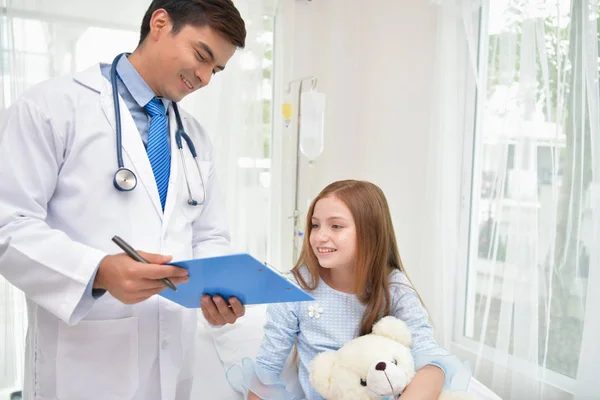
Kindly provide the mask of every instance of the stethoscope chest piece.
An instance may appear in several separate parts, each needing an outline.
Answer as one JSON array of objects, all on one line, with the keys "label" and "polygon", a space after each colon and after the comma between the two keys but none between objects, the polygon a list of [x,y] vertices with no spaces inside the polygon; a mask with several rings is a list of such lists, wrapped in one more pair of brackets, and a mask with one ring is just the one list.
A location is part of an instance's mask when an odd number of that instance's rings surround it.
[{"label": "stethoscope chest piece", "polygon": [[131,170],[127,168],[121,167],[116,172],[114,176],[114,186],[120,191],[125,191],[125,192],[133,190],[137,184],[137,179],[135,175]]}]

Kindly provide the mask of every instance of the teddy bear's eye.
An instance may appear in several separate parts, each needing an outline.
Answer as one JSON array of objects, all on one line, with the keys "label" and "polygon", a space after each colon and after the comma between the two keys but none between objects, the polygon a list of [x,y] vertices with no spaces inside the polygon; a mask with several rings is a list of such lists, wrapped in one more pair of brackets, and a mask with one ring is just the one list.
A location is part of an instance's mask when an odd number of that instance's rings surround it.
[{"label": "teddy bear's eye", "polygon": [[394,365],[398,365],[397,360],[395,359],[393,359],[392,362]]},{"label": "teddy bear's eye", "polygon": [[366,380],[361,379],[360,382],[361,385],[365,387],[367,386],[367,384]]}]

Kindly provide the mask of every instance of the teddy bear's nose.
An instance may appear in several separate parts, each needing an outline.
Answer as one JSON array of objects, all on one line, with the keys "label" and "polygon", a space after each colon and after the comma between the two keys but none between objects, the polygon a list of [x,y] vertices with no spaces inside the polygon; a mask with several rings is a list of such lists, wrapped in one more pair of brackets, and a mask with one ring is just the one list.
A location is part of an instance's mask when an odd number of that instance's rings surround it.
[{"label": "teddy bear's nose", "polygon": [[385,371],[386,367],[386,363],[384,362],[378,362],[376,366],[376,370],[381,371]]}]

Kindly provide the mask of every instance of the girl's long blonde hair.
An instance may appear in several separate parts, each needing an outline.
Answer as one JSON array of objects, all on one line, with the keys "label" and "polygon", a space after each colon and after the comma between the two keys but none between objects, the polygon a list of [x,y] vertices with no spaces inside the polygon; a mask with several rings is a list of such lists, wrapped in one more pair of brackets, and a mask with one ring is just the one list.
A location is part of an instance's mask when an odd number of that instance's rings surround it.
[{"label": "girl's long blonde hair", "polygon": [[[406,274],[400,258],[389,207],[383,191],[373,183],[354,180],[344,180],[331,183],[312,201],[307,214],[306,230],[301,254],[292,272],[301,287],[306,290],[314,290],[318,285],[320,278],[319,272],[321,268],[310,244],[310,237],[312,229],[312,219],[316,203],[323,198],[333,196],[343,202],[349,209],[354,219],[356,228],[356,252],[354,292],[360,302],[367,305],[360,324],[359,336],[370,333],[374,323],[390,313],[391,301],[389,286],[389,274],[396,269]],[[305,280],[300,271],[303,266],[307,267],[311,277],[310,281]]]}]

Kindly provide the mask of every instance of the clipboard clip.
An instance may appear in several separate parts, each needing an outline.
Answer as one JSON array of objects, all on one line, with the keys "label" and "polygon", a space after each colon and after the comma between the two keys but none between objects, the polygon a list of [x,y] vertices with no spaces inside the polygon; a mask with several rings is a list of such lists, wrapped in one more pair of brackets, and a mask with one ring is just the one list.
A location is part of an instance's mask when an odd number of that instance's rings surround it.
[{"label": "clipboard clip", "polygon": [[[262,263],[267,267],[276,272],[281,276],[286,278],[287,280],[286,274],[283,273],[277,268],[265,261]],[[263,272],[261,271],[259,270],[259,272]]]}]

